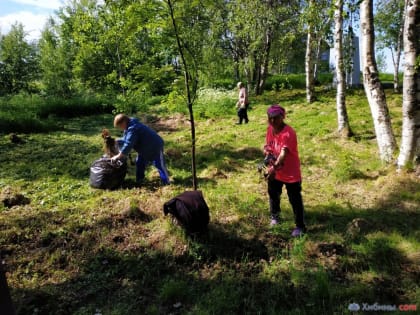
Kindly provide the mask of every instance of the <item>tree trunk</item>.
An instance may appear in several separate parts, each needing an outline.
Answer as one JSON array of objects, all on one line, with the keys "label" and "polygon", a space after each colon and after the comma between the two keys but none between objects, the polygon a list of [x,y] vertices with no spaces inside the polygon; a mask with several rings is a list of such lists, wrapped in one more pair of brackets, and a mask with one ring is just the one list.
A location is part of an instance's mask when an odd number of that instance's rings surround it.
[{"label": "tree trunk", "polygon": [[[193,107],[192,108],[193,103],[191,93],[192,95],[190,81],[192,79],[184,54],[175,18],[172,4],[171,0],[166,0],[170,10],[170,14],[177,42],[178,49],[181,57],[182,62],[184,66],[184,76],[187,100],[187,104],[189,112],[190,117],[191,131],[191,141],[192,169],[193,185],[193,189],[197,190],[198,186],[197,182],[196,167],[196,155],[195,157],[196,149],[195,124],[194,120]],[[193,93],[195,94],[195,90]]]},{"label": "tree trunk", "polygon": [[316,83],[318,80],[318,75],[320,62],[320,58],[322,42],[322,37],[320,36],[318,36],[318,38],[316,42],[316,46],[314,58],[313,67],[313,74],[314,82]]},{"label": "tree trunk", "polygon": [[344,66],[343,45],[343,0],[336,0],[335,5],[334,17],[335,21],[335,28],[334,35],[335,41],[334,45],[336,62],[335,60],[336,68],[337,88],[336,101],[338,124],[338,132],[341,137],[347,137],[351,136],[352,132],[350,127],[349,122],[348,116],[346,108],[346,82]]},{"label": "tree trunk", "polygon": [[269,62],[271,46],[273,34],[273,33],[270,27],[267,31],[266,34],[266,40],[264,46],[263,60],[261,69],[260,82],[258,82],[258,94],[255,95],[260,95],[263,93],[264,87],[265,82],[268,74]]},{"label": "tree trunk", "polygon": [[390,117],[386,101],[386,97],[380,81],[375,57],[374,44],[373,9],[373,0],[363,0],[360,5],[361,33],[362,43],[363,79],[364,87],[371,111],[381,160],[387,163],[391,162],[393,158],[393,154],[396,148],[396,144],[392,129]]},{"label": "tree trunk", "polygon": [[254,87],[254,93],[255,95],[259,95],[259,84],[261,76],[261,59],[260,55],[256,52],[255,51],[253,55],[254,63],[253,79]]},{"label": "tree trunk", "polygon": [[313,36],[314,38],[313,31],[312,32],[313,27],[309,24],[308,28],[306,48],[305,62],[306,82],[306,94],[307,102],[310,103],[314,102],[315,100],[314,77],[313,72]]},{"label": "tree trunk", "polygon": [[420,45],[419,43],[420,37],[419,33],[420,29],[420,0],[406,0],[406,9],[404,31],[404,52],[405,66],[403,84],[403,105],[402,112],[403,120],[401,146],[399,155],[397,160],[397,164],[399,168],[405,167],[411,163],[419,163],[420,157],[420,76],[416,67],[416,60],[420,54]]},{"label": "tree trunk", "polygon": [[393,84],[394,82],[394,92],[397,93],[399,92],[400,88],[399,83],[399,79],[398,77],[399,73],[399,69],[401,54],[401,50],[403,43],[403,27],[401,27],[400,32],[399,38],[398,39],[397,48],[395,54],[394,73]]},{"label": "tree trunk", "polygon": [[399,32],[396,50],[395,54],[394,71],[394,76],[393,80],[394,86],[394,92],[398,93],[400,90],[399,80],[398,78],[400,61],[401,57],[403,42],[404,31],[405,17],[405,10],[404,10],[401,18],[402,20],[401,26]]}]

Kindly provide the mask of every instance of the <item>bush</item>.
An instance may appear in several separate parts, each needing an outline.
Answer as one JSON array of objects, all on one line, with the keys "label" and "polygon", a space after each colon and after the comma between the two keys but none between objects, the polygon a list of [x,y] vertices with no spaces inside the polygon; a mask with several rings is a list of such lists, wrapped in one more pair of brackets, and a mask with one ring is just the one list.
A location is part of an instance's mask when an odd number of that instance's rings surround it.
[{"label": "bush", "polygon": [[56,97],[45,97],[25,93],[21,93],[13,96],[0,98],[0,130],[5,133],[14,132],[44,132],[61,129],[52,118],[57,117],[69,118],[104,113],[109,113],[113,110],[112,100],[103,96],[90,95],[77,97],[72,99],[64,99]]},{"label": "bush", "polygon": [[70,99],[65,99],[54,97],[45,98],[44,102],[36,109],[36,113],[42,118],[46,118],[51,115],[68,118],[93,115],[103,113],[109,113],[113,111],[114,106],[112,105],[113,101],[103,96],[102,97],[87,95],[89,96],[81,96]]},{"label": "bush", "polygon": [[230,90],[236,87],[237,82],[233,81],[231,78],[227,78],[225,79],[216,79],[209,83],[209,87],[215,89],[221,89]]},{"label": "bush", "polygon": [[196,102],[194,106],[194,111],[198,117],[206,118],[223,117],[221,116],[231,115],[235,113],[236,96],[236,92],[234,90],[230,91],[213,89],[200,89],[198,92],[198,97]]},{"label": "bush", "polygon": [[[280,74],[276,75],[273,75],[267,78],[265,85],[265,90],[273,90],[278,91],[286,89],[302,89],[306,87],[306,79],[305,74]],[[319,73],[317,80],[316,85],[327,85],[332,83],[333,79],[333,73]]]},{"label": "bush", "polygon": [[305,75],[303,74],[286,74],[284,75],[274,75],[267,78],[265,85],[265,89],[268,90],[273,90],[277,91],[287,89],[301,88],[305,88]]},{"label": "bush", "polygon": [[42,121],[37,117],[29,114],[25,112],[9,111],[0,111],[0,128],[1,132],[5,133],[20,132],[24,133],[39,132],[45,132],[52,131],[60,129],[59,125],[57,125],[55,121],[51,120],[46,120]]}]

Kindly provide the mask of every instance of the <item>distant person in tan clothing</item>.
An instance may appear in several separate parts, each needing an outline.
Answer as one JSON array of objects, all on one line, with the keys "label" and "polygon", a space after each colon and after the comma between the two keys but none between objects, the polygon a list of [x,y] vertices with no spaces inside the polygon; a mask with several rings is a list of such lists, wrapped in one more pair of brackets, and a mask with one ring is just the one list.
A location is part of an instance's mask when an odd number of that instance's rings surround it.
[{"label": "distant person in tan clothing", "polygon": [[237,88],[239,89],[238,101],[236,104],[238,119],[239,117],[237,124],[242,124],[243,120],[246,123],[248,123],[248,117],[247,112],[249,104],[248,95],[247,91],[244,84],[242,82],[238,82],[237,84]]}]

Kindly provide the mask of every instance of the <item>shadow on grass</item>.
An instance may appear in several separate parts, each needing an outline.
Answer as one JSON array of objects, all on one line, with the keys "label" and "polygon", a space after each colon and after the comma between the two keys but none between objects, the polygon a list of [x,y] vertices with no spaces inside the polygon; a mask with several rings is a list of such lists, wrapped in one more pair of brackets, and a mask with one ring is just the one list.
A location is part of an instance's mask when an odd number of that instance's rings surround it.
[{"label": "shadow on grass", "polygon": [[[242,148],[238,149],[233,146],[225,144],[216,144],[208,148],[197,148],[196,153],[197,172],[207,168],[215,167],[223,171],[240,171],[243,167],[244,162],[263,159],[263,154],[261,149],[253,147]],[[168,157],[168,166],[180,169],[186,169],[191,167],[190,149],[187,145],[183,146],[177,145],[172,147],[165,152]]]},{"label": "shadow on grass", "polygon": [[[248,224],[247,219],[240,219],[233,224],[210,223],[207,233],[175,242],[164,246],[167,237],[172,235],[159,234],[160,247],[153,242],[147,244],[140,238],[147,238],[151,231],[145,224],[153,221],[157,218],[138,209],[104,218],[93,224],[72,221],[72,216],[65,217],[59,214],[41,213],[31,217],[17,219],[3,226],[5,231],[14,225],[22,230],[41,231],[35,240],[28,233],[9,233],[9,238],[3,241],[16,250],[20,246],[25,253],[40,253],[32,257],[26,257],[25,266],[11,266],[10,270],[27,269],[20,277],[27,278],[39,277],[45,281],[49,277],[51,269],[58,273],[68,269],[67,275],[55,284],[38,285],[31,289],[11,288],[18,314],[92,314],[98,309],[104,314],[183,314],[188,312],[222,314],[322,314],[345,313],[349,301],[367,302],[407,303],[406,296],[408,288],[400,285],[418,278],[418,274],[404,267],[407,262],[402,252],[388,234],[397,233],[414,240],[420,220],[420,214],[405,206],[405,202],[419,202],[416,198],[420,183],[413,181],[404,181],[372,209],[357,209],[334,206],[320,206],[309,209],[309,240],[316,241],[317,234],[335,232],[345,237],[349,223],[358,217],[369,222],[369,228],[353,241],[344,241],[344,250],[335,254],[339,257],[333,266],[326,265],[323,269],[305,268],[299,269],[299,263],[292,263],[293,253],[286,260],[269,262],[273,244],[262,240],[260,234],[268,234],[259,230],[247,237],[241,235],[242,227]],[[137,241],[125,245],[125,234],[140,233]],[[292,253],[299,244],[305,244],[305,240],[279,244],[292,247]],[[374,272],[374,276],[366,279],[361,276],[365,272]],[[102,241],[108,236],[116,246]],[[317,258],[312,264],[319,264],[322,258]],[[172,247],[186,248],[178,252]],[[16,252],[12,249],[8,254],[13,256]],[[167,233],[180,233],[175,229]],[[56,229],[47,226],[52,222]]]},{"label": "shadow on grass", "polygon": [[[294,306],[296,295],[290,282],[286,281],[288,275],[283,275],[275,282],[268,279],[258,279],[257,275],[261,272],[260,260],[268,260],[267,249],[263,243],[256,239],[245,239],[234,232],[233,227],[211,224],[207,232],[188,240],[188,251],[178,255],[173,255],[166,252],[139,245],[117,250],[99,243],[97,238],[104,230],[115,229],[130,223],[141,224],[155,218],[126,214],[103,219],[93,225],[78,224],[66,233],[47,235],[36,243],[39,249],[49,246],[49,254],[53,257],[58,250],[62,257],[50,258],[51,268],[67,268],[73,259],[80,259],[77,265],[78,272],[73,277],[54,285],[50,284],[33,289],[12,289],[18,314],[56,314],[91,313],[98,309],[105,314],[150,314],[154,308],[161,314],[171,313],[178,314],[193,309],[215,313],[225,312],[235,314],[254,314],[264,310],[268,312]],[[112,237],[114,243],[121,243],[123,240]],[[174,303],[181,303],[181,310],[174,307]],[[69,255],[73,252],[75,257],[65,257],[67,250]],[[266,299],[273,299],[272,303],[266,303]],[[49,219],[45,216],[41,221]]]},{"label": "shadow on grass", "polygon": [[418,197],[418,191],[420,191],[420,182],[407,179],[395,185],[392,192],[378,201],[376,206],[371,209],[361,209],[353,208],[350,203],[347,208],[336,204],[328,205],[321,205],[310,208],[308,218],[310,221],[309,226],[313,223],[316,227],[312,229],[312,233],[325,232],[330,231],[345,232],[349,224],[355,219],[361,218],[368,223],[368,228],[366,232],[380,232],[391,233],[395,231],[405,236],[413,235],[417,230],[420,223],[420,212],[412,210],[415,208],[420,209],[420,201]]}]

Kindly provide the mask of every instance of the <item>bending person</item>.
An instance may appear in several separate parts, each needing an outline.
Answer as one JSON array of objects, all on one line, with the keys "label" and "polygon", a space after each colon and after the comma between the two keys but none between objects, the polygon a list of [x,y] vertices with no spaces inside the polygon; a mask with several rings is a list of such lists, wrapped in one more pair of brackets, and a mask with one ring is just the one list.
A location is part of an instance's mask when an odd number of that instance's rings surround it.
[{"label": "bending person", "polygon": [[114,160],[126,158],[131,150],[133,149],[137,152],[136,165],[136,181],[140,184],[144,180],[146,167],[150,164],[152,164],[158,169],[161,180],[164,185],[168,185],[170,182],[168,172],[166,166],[163,152],[164,146],[164,141],[154,130],[141,123],[135,118],[131,118],[124,114],[117,114],[114,119],[114,127],[115,127],[124,131],[123,136],[118,142],[120,152],[111,159]]}]

